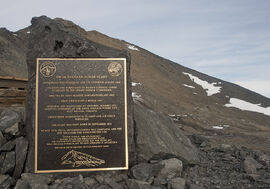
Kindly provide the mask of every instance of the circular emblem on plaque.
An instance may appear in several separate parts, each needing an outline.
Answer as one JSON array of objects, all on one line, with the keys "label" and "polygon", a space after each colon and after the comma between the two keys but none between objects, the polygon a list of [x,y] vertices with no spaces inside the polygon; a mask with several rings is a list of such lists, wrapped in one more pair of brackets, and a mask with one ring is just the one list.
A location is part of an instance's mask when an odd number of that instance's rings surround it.
[{"label": "circular emblem on plaque", "polygon": [[122,73],[123,69],[122,65],[120,63],[116,62],[111,62],[113,63],[110,63],[108,67],[108,71],[111,76],[118,76]]},{"label": "circular emblem on plaque", "polygon": [[49,77],[53,76],[56,71],[56,66],[51,62],[45,62],[41,64],[40,69],[40,73],[45,77]]}]

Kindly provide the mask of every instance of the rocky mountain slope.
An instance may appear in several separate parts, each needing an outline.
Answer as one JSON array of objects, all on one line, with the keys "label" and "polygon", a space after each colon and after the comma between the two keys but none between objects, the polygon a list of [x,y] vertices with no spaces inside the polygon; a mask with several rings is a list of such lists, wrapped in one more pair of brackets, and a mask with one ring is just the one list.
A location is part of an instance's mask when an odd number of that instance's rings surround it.
[{"label": "rocky mountain slope", "polygon": [[[270,99],[251,91],[236,85],[207,75],[185,67],[158,56],[144,49],[124,41],[111,38],[96,31],[90,31],[86,33],[78,31],[83,35],[89,39],[108,46],[129,51],[131,54],[132,63],[131,68],[131,75],[133,83],[134,98],[154,110],[169,115],[174,115],[173,118],[179,127],[188,133],[198,133],[208,137],[218,143],[220,141],[241,146],[241,145],[268,150],[270,145],[269,134],[270,119],[269,114],[267,115],[261,113],[249,111],[243,111],[237,108],[229,108],[224,106],[230,102],[230,99],[239,99],[254,104],[261,104],[262,107],[270,107]],[[220,87],[220,92],[209,96],[206,91],[202,86],[193,81],[194,77],[199,78],[203,82],[210,84],[216,83],[215,87]],[[69,28],[76,28],[75,25],[69,22],[62,22]],[[216,128],[224,128],[222,129],[214,129]]]},{"label": "rocky mountain slope", "polygon": [[[59,18],[52,20],[45,17],[35,18],[35,28],[49,27],[51,31],[51,37],[65,35],[91,42],[95,47],[95,43],[117,49],[128,51],[131,56],[131,73],[134,107],[135,138],[137,161],[128,173],[119,174],[115,172],[106,174],[102,173],[88,177],[65,178],[61,180],[55,180],[49,176],[34,175],[27,173],[20,175],[23,171],[19,164],[23,163],[21,156],[25,158],[27,151],[27,143],[24,139],[24,131],[23,110],[14,108],[0,110],[0,159],[5,163],[0,163],[1,170],[0,185],[7,188],[16,184],[15,179],[20,178],[17,182],[17,188],[21,185],[34,188],[42,187],[59,188],[71,187],[88,188],[195,188],[267,188],[270,184],[270,156],[266,154],[270,153],[270,117],[269,113],[270,99],[236,85],[206,75],[180,65],[158,56],[142,48],[124,41],[112,38],[96,31],[86,31],[73,23]],[[28,48],[31,35],[40,37],[35,31],[33,25],[17,32],[13,33],[4,29],[0,30],[0,76],[27,77],[26,62]],[[243,111],[247,106],[253,107],[252,111]]]},{"label": "rocky mountain slope", "polygon": [[[156,55],[142,48],[122,40],[115,39],[95,31],[88,32],[71,22],[57,17],[55,21],[64,25],[66,29],[97,43],[114,48],[128,51],[131,55],[132,62],[131,67],[131,76],[133,83],[134,98],[153,110],[157,111],[172,117],[180,128],[188,134],[197,133],[210,138],[218,143],[220,141],[241,146],[242,145],[248,146],[255,149],[259,148],[263,150],[268,150],[270,143],[269,137],[270,115],[259,113],[255,110],[251,111],[243,111],[238,108],[224,106],[229,104],[231,99],[235,99],[254,104],[262,104],[254,108],[261,108],[269,112],[270,103],[270,99],[251,91],[231,83],[214,78],[207,75],[185,67]],[[2,29],[0,35],[1,42],[6,45],[1,45],[4,50],[0,51],[1,57],[1,64],[0,75],[11,75],[15,76],[26,77],[25,52],[27,48],[27,39],[31,34],[29,28],[12,33]],[[211,88],[218,91],[214,94],[207,96],[212,92],[202,87]],[[193,81],[194,77],[199,79],[199,83],[206,83],[206,87]],[[5,51],[13,51],[8,53]]]}]

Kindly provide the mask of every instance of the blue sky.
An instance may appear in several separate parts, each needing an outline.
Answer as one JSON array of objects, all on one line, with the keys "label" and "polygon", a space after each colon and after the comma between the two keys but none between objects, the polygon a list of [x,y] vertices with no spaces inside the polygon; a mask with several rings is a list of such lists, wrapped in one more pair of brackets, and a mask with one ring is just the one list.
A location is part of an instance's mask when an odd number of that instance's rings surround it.
[{"label": "blue sky", "polygon": [[31,17],[35,16],[46,15],[50,17],[61,17],[70,20],[88,30],[97,30],[110,36],[128,41],[164,57],[188,67],[218,78],[228,81],[236,83],[260,93],[270,98],[270,1],[268,0],[190,0],[171,0],[167,1],[161,0],[86,0],[68,0],[62,1],[48,0],[44,1],[36,0],[14,0],[1,2],[0,15],[0,26],[15,31],[30,25]]}]

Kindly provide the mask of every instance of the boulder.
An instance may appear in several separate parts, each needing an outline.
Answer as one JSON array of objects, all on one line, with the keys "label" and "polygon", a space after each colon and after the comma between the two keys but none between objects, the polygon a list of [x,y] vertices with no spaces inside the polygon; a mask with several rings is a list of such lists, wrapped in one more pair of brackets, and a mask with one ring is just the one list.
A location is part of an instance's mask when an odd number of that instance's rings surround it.
[{"label": "boulder", "polygon": [[157,177],[162,178],[168,180],[169,180],[175,177],[180,176],[181,176],[182,170],[183,170],[183,166],[182,161],[178,160],[180,159],[173,158],[171,159],[164,160],[158,163],[163,166],[163,167],[157,176]]},{"label": "boulder", "polygon": [[106,178],[105,181],[105,183],[111,187],[113,189],[124,189],[124,187],[120,184],[109,178]]},{"label": "boulder", "polygon": [[199,158],[197,149],[193,146],[188,138],[175,126],[173,122],[169,117],[164,115],[160,113],[155,112],[136,101],[134,109],[135,122],[136,126],[135,130],[136,140],[136,149],[139,162],[140,161],[147,161],[153,158],[160,159],[166,159],[170,157],[177,157],[183,161],[188,164],[194,164],[198,162]]},{"label": "boulder", "polygon": [[0,149],[3,145],[4,144],[6,143],[6,139],[3,135],[1,131],[0,132]]},{"label": "boulder", "polygon": [[156,177],[155,179],[154,177],[153,184],[155,186],[165,186],[167,184],[167,180],[162,178]]},{"label": "boulder", "polygon": [[222,144],[218,146],[218,151],[226,153],[231,153],[233,151],[233,147],[230,145],[226,144]]},{"label": "boulder", "polygon": [[6,153],[5,152],[1,152],[0,155],[0,172],[1,170],[1,169],[3,165],[5,159]]},{"label": "boulder", "polygon": [[47,189],[49,184],[53,181],[52,177],[48,175],[44,176],[46,175],[42,175],[27,173],[23,173],[21,176],[21,178],[22,180],[27,182],[30,186],[31,188],[36,189]]},{"label": "boulder", "polygon": [[125,182],[128,178],[128,174],[127,176],[126,172],[123,172],[119,174],[119,171],[118,171],[114,174],[113,174],[111,178],[116,182]]},{"label": "boulder", "polygon": [[15,150],[16,154],[16,164],[15,169],[13,175],[14,178],[19,178],[23,170],[25,163],[28,147],[28,142],[24,137],[20,137],[16,139],[16,146]]},{"label": "boulder", "polygon": [[196,146],[200,146],[203,142],[209,142],[209,138],[208,140],[206,137],[199,135],[194,134],[190,136],[189,137],[193,144],[198,145]]},{"label": "boulder", "polygon": [[78,175],[77,177],[66,177],[61,180],[58,180],[56,184],[53,186],[58,186],[55,188],[72,188],[76,189],[74,188],[81,189],[79,188],[86,189],[89,187],[84,181],[84,179],[82,175]]},{"label": "boulder", "polygon": [[7,189],[11,188],[11,186],[15,185],[15,180],[8,175],[0,175],[0,188],[3,189]]},{"label": "boulder", "polygon": [[163,167],[163,165],[159,164],[158,164],[141,163],[132,167],[130,171],[132,177],[138,180],[147,182],[150,178],[158,174]]},{"label": "boulder", "polygon": [[261,168],[262,166],[261,164],[256,161],[256,160],[249,156],[245,158],[244,163],[244,169],[247,174],[255,174],[256,176],[257,172],[257,169]]},{"label": "boulder", "polygon": [[24,180],[18,179],[16,185],[14,189],[31,189],[30,185],[25,181]]},{"label": "boulder", "polygon": [[173,178],[173,179],[169,181],[168,186],[169,189],[185,189],[185,180],[183,178],[177,177],[178,178]]},{"label": "boulder", "polygon": [[16,123],[10,127],[6,128],[4,132],[6,134],[12,137],[14,137],[19,135],[19,123],[18,122]]},{"label": "boulder", "polygon": [[0,114],[0,131],[2,132],[6,130],[8,128],[12,126],[20,121],[20,114],[15,111],[5,108],[7,109],[3,109],[3,110]]},{"label": "boulder", "polygon": [[84,177],[84,182],[88,187],[92,187],[98,183],[95,179],[90,177],[86,177],[85,179]]},{"label": "boulder", "polygon": [[151,189],[151,185],[150,184],[146,182],[133,179],[129,179],[127,185],[128,183],[128,188],[131,189]]},{"label": "boulder", "polygon": [[15,152],[13,151],[9,152],[7,152],[5,158],[5,159],[2,166],[1,173],[4,174],[12,174],[13,171],[15,166]]},{"label": "boulder", "polygon": [[15,147],[16,143],[15,140],[12,140],[6,143],[0,148],[0,152],[8,152],[12,151]]},{"label": "boulder", "polygon": [[270,166],[270,156],[265,154],[263,154],[259,156],[258,159],[259,162],[266,166]]}]

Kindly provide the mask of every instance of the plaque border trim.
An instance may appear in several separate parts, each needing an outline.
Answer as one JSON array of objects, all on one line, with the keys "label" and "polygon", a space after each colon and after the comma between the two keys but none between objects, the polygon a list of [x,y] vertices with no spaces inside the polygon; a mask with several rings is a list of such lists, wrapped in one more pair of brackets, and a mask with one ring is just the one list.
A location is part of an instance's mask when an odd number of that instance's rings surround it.
[{"label": "plaque border trim", "polygon": [[[122,170],[127,170],[129,165],[128,148],[128,122],[127,118],[128,114],[127,107],[127,75],[126,58],[36,58],[36,79],[35,100],[35,123],[34,127],[35,133],[35,140],[34,142],[35,146],[34,150],[35,150],[34,156],[35,154],[34,161],[34,173],[56,173],[73,172],[98,171]],[[69,169],[49,170],[38,170],[37,162],[38,148],[37,143],[38,145],[38,95],[38,91],[39,71],[39,61],[41,60],[123,60],[124,62],[124,83],[125,113],[125,122],[124,120],[125,126],[125,157],[126,163],[125,167],[121,167],[101,168],[94,168],[88,169],[90,168],[82,169]]]}]

